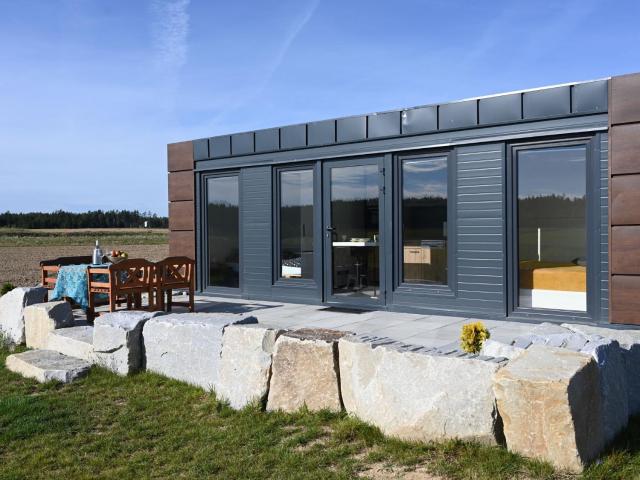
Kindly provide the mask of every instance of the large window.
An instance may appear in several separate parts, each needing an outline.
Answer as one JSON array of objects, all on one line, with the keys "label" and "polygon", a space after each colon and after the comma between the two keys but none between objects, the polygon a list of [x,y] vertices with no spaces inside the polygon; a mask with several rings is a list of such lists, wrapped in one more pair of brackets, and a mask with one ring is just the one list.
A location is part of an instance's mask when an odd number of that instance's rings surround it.
[{"label": "large window", "polygon": [[314,231],[313,224],[314,220],[313,209],[313,183],[314,177],[312,168],[302,170],[283,170],[278,173],[279,191],[279,247],[280,277],[288,279],[313,279],[314,274],[313,237]]},{"label": "large window", "polygon": [[239,183],[237,175],[228,175],[226,176],[218,176],[207,179],[207,239],[209,270],[209,285],[215,287],[239,288]]},{"label": "large window", "polygon": [[563,147],[555,147],[519,150],[517,154],[517,216],[519,287],[519,305],[525,307],[586,311],[587,268],[586,193],[586,145],[574,145]]},{"label": "large window", "polygon": [[402,281],[408,283],[447,285],[447,199],[448,193],[447,156],[427,157],[403,160],[401,164],[402,194],[401,214],[402,218]]}]

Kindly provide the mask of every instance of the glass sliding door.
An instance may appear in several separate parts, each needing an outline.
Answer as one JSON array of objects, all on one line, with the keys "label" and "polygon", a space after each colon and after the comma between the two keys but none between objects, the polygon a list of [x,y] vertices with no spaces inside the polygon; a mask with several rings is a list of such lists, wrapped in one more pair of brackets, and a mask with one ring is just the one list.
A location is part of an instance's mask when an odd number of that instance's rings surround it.
[{"label": "glass sliding door", "polygon": [[239,179],[237,174],[211,177],[206,180],[206,191],[207,209],[206,213],[207,233],[206,243],[208,263],[208,283],[209,287],[239,288]]},{"label": "glass sliding door", "polygon": [[341,162],[329,164],[328,173],[325,177],[328,181],[325,214],[326,233],[329,268],[328,275],[330,282],[328,294],[335,300],[351,303],[376,303],[380,301],[380,215],[381,177],[379,163],[375,160],[355,163]]},{"label": "glass sliding door", "polygon": [[518,290],[517,299],[520,307],[577,311],[585,312],[587,307],[587,148],[584,144],[543,148],[520,149],[515,152],[516,190]]}]

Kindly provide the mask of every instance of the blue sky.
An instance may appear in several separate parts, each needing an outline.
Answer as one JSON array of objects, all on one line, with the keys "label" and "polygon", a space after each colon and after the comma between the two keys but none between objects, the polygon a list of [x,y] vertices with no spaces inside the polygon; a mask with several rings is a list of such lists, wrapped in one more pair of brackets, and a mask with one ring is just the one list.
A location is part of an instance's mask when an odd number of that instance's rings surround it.
[{"label": "blue sky", "polygon": [[640,71],[640,2],[592,0],[546,1],[418,1],[388,2],[320,0],[237,1],[155,0],[150,1],[28,0],[0,0],[0,211],[116,209],[142,209],[167,214],[166,146],[169,142],[318,119],[418,105],[565,82]]}]

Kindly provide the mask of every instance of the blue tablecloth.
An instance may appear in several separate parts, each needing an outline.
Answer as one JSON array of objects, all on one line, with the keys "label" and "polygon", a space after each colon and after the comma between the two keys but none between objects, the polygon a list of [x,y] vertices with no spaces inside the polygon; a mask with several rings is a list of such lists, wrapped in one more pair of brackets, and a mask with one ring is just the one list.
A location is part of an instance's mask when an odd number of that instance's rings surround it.
[{"label": "blue tablecloth", "polygon": [[[64,298],[70,298],[84,309],[88,309],[88,291],[87,264],[61,266],[58,273],[55,287],[52,292],[50,298],[52,300],[60,300]],[[93,265],[97,267],[107,267],[107,265]]]}]

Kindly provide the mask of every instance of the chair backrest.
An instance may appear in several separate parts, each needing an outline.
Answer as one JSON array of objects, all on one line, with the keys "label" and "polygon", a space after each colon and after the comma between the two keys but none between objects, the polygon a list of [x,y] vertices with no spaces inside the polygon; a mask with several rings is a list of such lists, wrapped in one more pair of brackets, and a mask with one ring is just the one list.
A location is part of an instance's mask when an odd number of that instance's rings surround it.
[{"label": "chair backrest", "polygon": [[44,260],[40,262],[40,266],[63,266],[81,264],[91,264],[93,260],[92,256],[88,255],[86,256],[74,256],[60,257],[53,259],[48,260]]},{"label": "chair backrest", "polygon": [[170,257],[155,263],[156,271],[157,281],[160,286],[178,288],[188,288],[193,287],[195,280],[195,260],[187,257],[177,256]]},{"label": "chair backrest", "polygon": [[148,260],[142,259],[128,259],[116,264],[112,264],[108,267],[111,285],[118,291],[136,290],[149,289],[153,281],[154,271],[154,264]]}]

